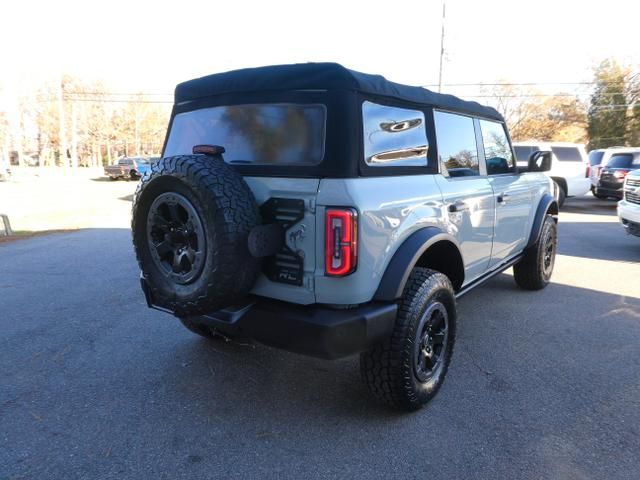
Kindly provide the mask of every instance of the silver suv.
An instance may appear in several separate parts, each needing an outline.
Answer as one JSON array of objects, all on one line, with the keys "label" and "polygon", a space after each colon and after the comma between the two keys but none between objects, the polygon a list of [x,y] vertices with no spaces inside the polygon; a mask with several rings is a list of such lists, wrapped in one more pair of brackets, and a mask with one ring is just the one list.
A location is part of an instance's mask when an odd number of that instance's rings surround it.
[{"label": "silver suv", "polygon": [[489,278],[513,266],[516,284],[527,289],[541,289],[549,283],[555,260],[557,204],[551,180],[543,173],[551,163],[551,152],[534,152],[526,169],[518,169],[504,120],[496,110],[450,96],[389,82],[382,77],[354,72],[336,64],[304,64],[231,71],[179,84],[162,156],[143,177],[135,195],[132,225],[134,246],[141,271],[141,284],[149,306],[176,315],[189,330],[209,338],[249,337],[286,350],[330,359],[360,353],[362,377],[375,397],[399,409],[414,410],[428,402],[441,386],[451,358],[456,330],[456,299]]}]

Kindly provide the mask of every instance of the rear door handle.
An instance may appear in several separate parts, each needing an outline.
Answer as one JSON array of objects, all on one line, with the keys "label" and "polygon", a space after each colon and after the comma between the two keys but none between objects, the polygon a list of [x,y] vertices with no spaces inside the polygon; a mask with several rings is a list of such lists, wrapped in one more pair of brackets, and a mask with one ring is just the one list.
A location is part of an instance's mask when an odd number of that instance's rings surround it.
[{"label": "rear door handle", "polygon": [[450,213],[457,213],[470,210],[469,209],[469,207],[465,202],[461,201],[456,201],[456,202],[449,204],[448,209]]}]

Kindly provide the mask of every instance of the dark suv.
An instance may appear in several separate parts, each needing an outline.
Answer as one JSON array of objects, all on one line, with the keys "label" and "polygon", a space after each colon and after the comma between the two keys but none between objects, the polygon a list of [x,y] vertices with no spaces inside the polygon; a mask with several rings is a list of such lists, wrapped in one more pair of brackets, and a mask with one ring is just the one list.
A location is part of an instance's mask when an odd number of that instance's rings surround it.
[{"label": "dark suv", "polygon": [[623,199],[623,186],[625,178],[630,171],[640,168],[640,150],[633,152],[617,153],[611,156],[606,165],[602,170],[595,190],[594,195],[599,198],[610,198]]}]

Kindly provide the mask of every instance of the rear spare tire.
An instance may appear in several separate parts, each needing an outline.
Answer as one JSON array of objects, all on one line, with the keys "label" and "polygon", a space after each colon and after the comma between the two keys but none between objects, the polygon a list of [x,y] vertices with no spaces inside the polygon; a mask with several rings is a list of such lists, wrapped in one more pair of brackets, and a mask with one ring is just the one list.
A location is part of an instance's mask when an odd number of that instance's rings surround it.
[{"label": "rear spare tire", "polygon": [[179,315],[206,313],[233,304],[247,294],[255,282],[260,267],[259,260],[250,255],[247,244],[247,237],[252,228],[260,223],[258,209],[252,193],[240,174],[222,160],[201,155],[186,155],[165,158],[153,163],[149,172],[143,176],[134,196],[132,219],[132,230],[135,253],[154,304],[168,309]]}]

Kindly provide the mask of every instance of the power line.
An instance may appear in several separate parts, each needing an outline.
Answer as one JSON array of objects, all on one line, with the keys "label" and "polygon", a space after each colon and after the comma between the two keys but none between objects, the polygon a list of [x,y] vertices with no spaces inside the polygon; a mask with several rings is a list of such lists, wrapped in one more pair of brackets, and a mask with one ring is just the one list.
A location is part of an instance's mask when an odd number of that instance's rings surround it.
[{"label": "power line", "polygon": [[94,95],[101,96],[101,95],[116,96],[173,96],[173,93],[146,93],[142,92],[130,93],[105,92],[93,91],[71,91],[65,90],[64,93],[66,95]]}]

